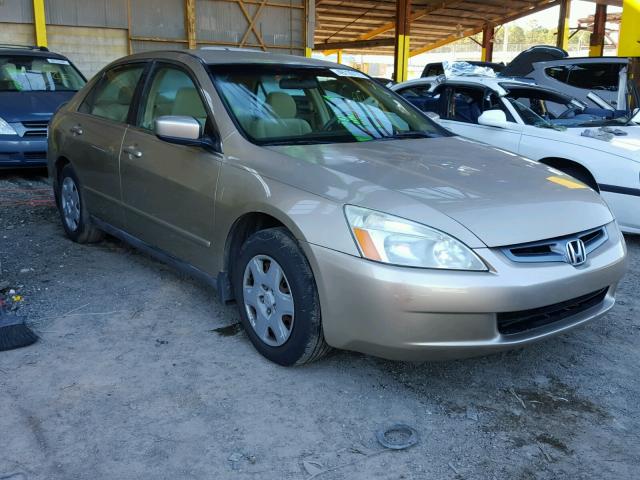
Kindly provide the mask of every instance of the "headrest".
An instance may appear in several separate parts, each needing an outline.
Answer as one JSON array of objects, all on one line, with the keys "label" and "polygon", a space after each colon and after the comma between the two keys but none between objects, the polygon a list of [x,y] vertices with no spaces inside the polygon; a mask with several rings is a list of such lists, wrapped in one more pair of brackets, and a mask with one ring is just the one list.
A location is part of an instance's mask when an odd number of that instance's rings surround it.
[{"label": "headrest", "polygon": [[172,115],[186,115],[198,118],[203,118],[207,116],[200,96],[195,88],[191,87],[185,87],[178,90],[172,109]]},{"label": "headrest", "polygon": [[297,107],[295,101],[291,95],[283,92],[272,92],[267,95],[266,102],[271,107],[275,114],[282,118],[295,118],[297,111]]}]

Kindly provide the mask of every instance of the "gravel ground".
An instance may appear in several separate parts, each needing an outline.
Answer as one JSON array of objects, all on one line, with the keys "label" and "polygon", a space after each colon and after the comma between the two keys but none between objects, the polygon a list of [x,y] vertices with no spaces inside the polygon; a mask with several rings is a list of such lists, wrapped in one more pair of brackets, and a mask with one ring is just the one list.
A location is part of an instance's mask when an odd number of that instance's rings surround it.
[{"label": "gravel ground", "polygon": [[[239,319],[234,306],[220,306],[213,291],[113,239],[91,246],[76,245],[64,237],[45,179],[37,175],[4,174],[0,179],[0,294],[25,317],[41,339],[33,346],[0,354],[0,479],[312,479],[637,479],[640,471],[640,320],[640,238],[628,237],[631,267],[620,288],[616,307],[604,319],[527,349],[476,359],[443,363],[412,364],[391,362],[348,352],[338,352],[316,364],[301,368],[282,368],[268,362],[255,352],[245,335],[235,325]],[[420,443],[406,451],[383,450],[375,441],[375,430],[396,421],[412,425],[420,434]]]}]

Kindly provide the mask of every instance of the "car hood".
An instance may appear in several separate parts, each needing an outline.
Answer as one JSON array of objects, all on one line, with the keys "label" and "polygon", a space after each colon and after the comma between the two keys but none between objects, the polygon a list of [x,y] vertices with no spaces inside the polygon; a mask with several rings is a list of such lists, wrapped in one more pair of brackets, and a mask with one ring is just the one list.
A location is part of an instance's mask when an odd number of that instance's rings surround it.
[{"label": "car hood", "polygon": [[76,92],[57,91],[31,91],[27,92],[0,92],[0,117],[9,123],[14,122],[36,120],[48,120],[58,108],[62,104],[70,100]]},{"label": "car hood", "polygon": [[[609,139],[600,135],[603,133],[600,127],[580,127],[568,128],[561,133],[567,133],[575,137],[580,137],[581,142],[585,145],[598,150],[629,158],[640,162],[640,126],[636,125],[629,125],[627,126],[615,126],[610,128],[622,131],[626,135],[616,135]],[[582,133],[589,130],[594,137],[585,137]]]},{"label": "car hood", "polygon": [[[508,152],[460,137],[443,137],[432,139],[420,139],[273,147],[269,148],[296,160],[297,165],[290,165],[278,175],[286,182],[342,202],[384,211],[438,228],[443,223],[436,218],[439,212],[465,227],[489,247],[517,244],[575,233],[608,223],[613,218],[609,209],[595,192],[588,188],[576,188],[575,180],[551,168]],[[309,164],[323,168],[311,170]]]}]

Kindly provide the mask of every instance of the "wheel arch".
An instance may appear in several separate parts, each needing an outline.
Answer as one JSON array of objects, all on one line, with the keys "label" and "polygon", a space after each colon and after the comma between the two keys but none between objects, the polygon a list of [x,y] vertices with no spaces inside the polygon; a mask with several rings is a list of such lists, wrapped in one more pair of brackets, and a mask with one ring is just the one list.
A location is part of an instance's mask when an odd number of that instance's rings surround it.
[{"label": "wheel arch", "polygon": [[567,169],[573,169],[582,173],[586,176],[584,179],[589,186],[598,192],[600,191],[598,183],[590,169],[583,164],[572,160],[560,157],[548,157],[538,160],[542,163],[565,173]]},{"label": "wheel arch", "polygon": [[227,233],[224,246],[221,266],[221,270],[218,275],[218,287],[220,298],[225,302],[234,300],[234,295],[231,286],[233,271],[233,259],[238,257],[241,247],[248,238],[256,232],[270,228],[281,227],[287,229],[295,239],[304,238],[301,232],[290,219],[288,219],[284,213],[274,211],[271,209],[260,208],[247,211],[238,216],[231,225]]}]

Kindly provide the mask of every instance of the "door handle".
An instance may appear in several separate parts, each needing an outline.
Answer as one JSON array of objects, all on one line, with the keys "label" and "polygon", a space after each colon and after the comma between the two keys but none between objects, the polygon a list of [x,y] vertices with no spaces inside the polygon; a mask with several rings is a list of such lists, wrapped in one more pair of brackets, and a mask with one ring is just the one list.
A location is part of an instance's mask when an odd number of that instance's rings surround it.
[{"label": "door handle", "polygon": [[143,154],[140,150],[139,150],[134,146],[128,146],[123,148],[123,151],[131,156],[135,157],[136,158],[141,158]]},{"label": "door handle", "polygon": [[79,125],[75,125],[69,129],[71,133],[75,134],[76,135],[81,135],[83,134],[83,130],[81,126]]}]

